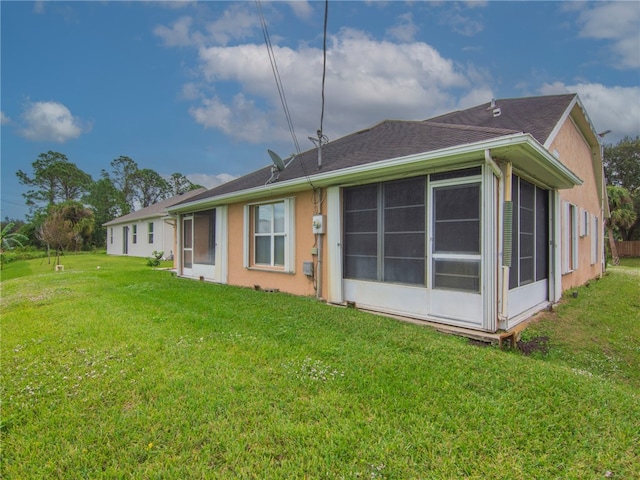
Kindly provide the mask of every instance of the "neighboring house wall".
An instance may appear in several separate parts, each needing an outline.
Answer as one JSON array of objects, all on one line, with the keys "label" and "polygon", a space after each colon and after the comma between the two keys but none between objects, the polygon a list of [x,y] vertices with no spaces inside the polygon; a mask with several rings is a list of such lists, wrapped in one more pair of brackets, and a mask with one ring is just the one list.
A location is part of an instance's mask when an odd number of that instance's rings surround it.
[{"label": "neighboring house wall", "polygon": [[170,253],[175,250],[174,243],[174,239],[173,226],[162,218],[152,218],[148,219],[142,219],[137,221],[110,225],[107,228],[107,254],[114,255],[125,255],[139,257],[151,257],[154,251],[163,252],[165,256],[169,256]]},{"label": "neighboring house wall", "polygon": [[[599,153],[594,152],[571,119],[567,119],[549,148],[551,152],[557,151],[561,162],[578,175],[584,183],[571,189],[560,191],[560,205],[562,232],[561,250],[562,262],[562,291],[578,286],[600,275],[602,271],[602,223],[601,201],[599,197],[599,189],[594,170],[593,157]],[[577,246],[577,255],[573,252]],[[573,260],[577,260],[577,264],[573,264]]]},{"label": "neighboring house wall", "polygon": [[112,225],[107,228],[107,254],[112,255],[123,255],[123,236],[122,225]]}]

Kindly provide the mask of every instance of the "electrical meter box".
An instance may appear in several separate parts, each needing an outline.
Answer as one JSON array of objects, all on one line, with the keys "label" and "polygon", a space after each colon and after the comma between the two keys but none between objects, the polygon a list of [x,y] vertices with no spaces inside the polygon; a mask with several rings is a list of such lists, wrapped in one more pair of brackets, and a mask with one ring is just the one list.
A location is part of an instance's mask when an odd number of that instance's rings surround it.
[{"label": "electrical meter box", "polygon": [[313,230],[313,234],[324,234],[325,232],[325,219],[324,215],[314,215],[313,218],[312,228]]},{"label": "electrical meter box", "polygon": [[303,274],[307,276],[313,276],[313,262],[310,262],[306,261],[304,262],[303,263]]}]

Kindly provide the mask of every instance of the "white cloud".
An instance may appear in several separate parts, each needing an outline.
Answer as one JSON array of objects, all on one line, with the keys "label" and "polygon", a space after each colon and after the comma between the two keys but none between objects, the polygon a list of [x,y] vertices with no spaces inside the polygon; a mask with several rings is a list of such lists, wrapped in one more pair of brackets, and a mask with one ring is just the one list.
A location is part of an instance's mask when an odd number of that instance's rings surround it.
[{"label": "white cloud", "polygon": [[640,7],[636,1],[618,2],[596,3],[594,7],[582,11],[577,19],[582,27],[580,35],[584,37],[612,41],[610,48],[614,55],[613,62],[616,67],[624,69],[640,68]]},{"label": "white cloud", "polygon": [[187,46],[191,45],[193,41],[190,35],[190,29],[193,19],[188,16],[184,16],[175,21],[170,28],[162,25],[156,26],[154,29],[154,34],[162,39],[166,46]]},{"label": "white cloud", "polygon": [[239,40],[250,36],[260,27],[260,21],[255,9],[249,9],[245,4],[238,3],[232,5],[224,12],[222,16],[214,21],[207,24],[206,29],[208,33],[208,37],[217,44],[226,45],[232,40]]},{"label": "white cloud", "polygon": [[296,17],[303,19],[309,19],[313,14],[313,9],[307,0],[292,0],[288,2]]},{"label": "white cloud", "polygon": [[386,31],[387,35],[402,42],[410,42],[414,41],[416,33],[418,32],[418,28],[413,21],[413,17],[411,12],[399,15],[397,23]]},{"label": "white cloud", "polygon": [[[327,56],[325,131],[332,139],[386,118],[423,119],[456,107],[458,103],[452,90],[467,89],[466,98],[482,98],[482,102],[489,100],[486,74],[471,68],[463,69],[441,55],[430,45],[420,42],[400,44],[376,40],[359,31],[347,29],[330,38]],[[235,138],[253,142],[290,139],[268,57],[262,45],[247,44],[230,47],[212,47],[199,49],[202,75],[207,82],[237,82],[239,94],[226,104],[221,96],[210,98],[191,108],[191,115],[205,127],[218,129]],[[296,49],[274,46],[274,51],[297,136],[303,139],[319,127],[321,104],[322,50],[303,46]]]},{"label": "white cloud", "polygon": [[41,14],[45,13],[45,2],[43,1],[35,1],[33,7],[33,12],[37,14]]},{"label": "white cloud", "polygon": [[197,83],[189,82],[185,84],[184,83],[180,97],[186,100],[195,100],[201,97],[201,93],[200,88],[201,88]]},{"label": "white cloud", "polygon": [[[159,25],[154,28],[153,33],[162,39],[164,44],[169,47],[180,46],[195,46],[202,47],[208,45],[225,45],[234,40],[241,40],[254,34],[260,27],[260,21],[256,12],[243,3],[233,3],[226,10],[213,21],[208,22],[189,16],[184,16],[175,21],[171,26]],[[198,24],[199,30],[193,25]]]},{"label": "white cloud", "polygon": [[199,173],[194,174],[187,174],[186,176],[192,183],[203,186],[209,189],[217,186],[237,178],[233,176],[225,173],[215,175],[205,174]]},{"label": "white cloud", "polygon": [[49,101],[47,102],[32,102],[28,103],[22,115],[24,126],[20,131],[21,135],[30,140],[39,141],[52,141],[60,143],[79,137],[82,133],[91,129],[90,125],[86,124],[78,118],[73,116],[68,108],[64,105],[57,102]]},{"label": "white cloud", "polygon": [[11,119],[2,112],[0,112],[0,125],[7,125],[11,123]]},{"label": "white cloud", "polygon": [[467,16],[462,15],[457,12],[453,12],[444,15],[442,19],[442,23],[451,26],[454,32],[466,36],[472,36],[477,34],[484,29],[484,25],[479,21],[473,19]]},{"label": "white cloud", "polygon": [[640,131],[640,111],[637,107],[640,103],[640,87],[623,87],[615,86],[611,87],[595,83],[581,83],[573,85],[566,85],[560,82],[552,84],[545,84],[541,89],[541,94],[578,93],[597,131],[611,130],[605,141],[614,143],[626,135],[636,137]]},{"label": "white cloud", "polygon": [[[191,107],[190,112],[196,121],[207,128],[213,128],[221,131],[227,135],[236,139],[252,143],[260,141],[274,134],[268,121],[268,114],[258,109],[253,100],[247,98],[240,93],[234,96],[230,105],[224,104],[216,97],[209,99],[203,99],[201,107]],[[276,136],[283,137],[282,132]]]}]

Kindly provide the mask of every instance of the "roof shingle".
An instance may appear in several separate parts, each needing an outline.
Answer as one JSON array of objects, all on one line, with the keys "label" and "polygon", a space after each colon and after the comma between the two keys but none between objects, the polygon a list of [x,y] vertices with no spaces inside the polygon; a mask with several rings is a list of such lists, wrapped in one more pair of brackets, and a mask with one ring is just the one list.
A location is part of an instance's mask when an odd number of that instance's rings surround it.
[{"label": "roof shingle", "polygon": [[[347,135],[322,146],[322,169],[317,166],[317,149],[313,148],[296,156],[279,176],[277,181],[281,182],[362,165],[479,142],[517,133],[529,133],[543,145],[576,95],[574,94],[548,96],[496,100],[495,105],[488,103],[465,110],[450,113],[422,121],[385,120],[369,128]],[[189,203],[258,187],[266,184],[271,177],[271,165],[263,168],[209,190],[180,203]],[[500,115],[494,116],[494,108],[500,108]]]}]

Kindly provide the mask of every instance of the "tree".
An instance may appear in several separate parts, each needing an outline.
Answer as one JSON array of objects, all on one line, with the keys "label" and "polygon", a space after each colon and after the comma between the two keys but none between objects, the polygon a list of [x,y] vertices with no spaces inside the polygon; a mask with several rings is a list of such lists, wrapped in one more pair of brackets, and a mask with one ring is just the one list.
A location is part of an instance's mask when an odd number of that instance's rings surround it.
[{"label": "tree", "polygon": [[633,138],[627,136],[615,145],[605,145],[604,150],[604,171],[609,185],[624,187],[633,195],[640,187],[640,135]]},{"label": "tree", "polygon": [[634,211],[633,200],[630,194],[625,188],[617,186],[607,186],[607,194],[609,202],[610,217],[608,221],[609,227],[618,234],[618,237],[624,238],[628,235],[628,230],[637,222],[637,213]]},{"label": "tree", "polygon": [[166,180],[161,177],[157,172],[151,169],[142,169],[137,172],[134,182],[136,189],[135,199],[139,202],[142,208],[147,207],[160,201],[170,197],[170,187]]},{"label": "tree", "polygon": [[80,199],[87,190],[92,182],[91,176],[77,167],[75,163],[70,162],[65,155],[57,152],[50,151],[40,154],[36,160],[32,163],[33,173],[32,177],[20,169],[16,173],[20,183],[33,188],[23,195],[32,215],[39,209],[45,209],[50,206],[62,202]]},{"label": "tree", "polygon": [[73,242],[75,235],[72,224],[69,220],[65,220],[60,210],[52,210],[49,214],[44,222],[40,227],[38,233],[39,238],[46,244],[48,250],[53,248],[56,254],[56,265],[60,264],[59,256],[65,250],[69,249]]},{"label": "tree", "polygon": [[90,244],[91,235],[95,224],[93,213],[91,209],[87,208],[80,202],[71,201],[58,205],[50,206],[46,217],[38,230],[38,236],[42,242],[46,244],[48,249],[54,249],[56,253],[57,262],[59,265],[59,255],[66,250],[79,250],[82,248],[87,248]]},{"label": "tree", "polygon": [[[618,218],[614,224],[624,240],[631,240],[639,236],[640,232],[640,135],[633,138],[627,136],[615,145],[605,145],[604,150],[604,156],[603,160],[605,173],[608,184],[617,187],[621,187],[626,190],[627,195],[621,195],[621,191],[612,193],[618,197],[613,200],[619,210],[618,214],[625,218]],[[626,225],[629,217],[629,210],[635,211],[635,219],[630,225]],[[625,201],[620,203],[623,196]]]},{"label": "tree", "polygon": [[105,229],[101,227],[105,223],[121,215],[122,214],[120,193],[108,176],[104,176],[101,179],[93,183],[89,189],[89,193],[84,198],[84,202],[91,206],[94,216],[96,228],[94,228],[92,239],[92,243],[97,246],[104,246],[106,240]]},{"label": "tree", "polygon": [[197,189],[202,187],[199,185],[193,183],[184,175],[180,173],[173,173],[168,180],[170,191],[171,196],[181,195],[189,191]]},{"label": "tree", "polygon": [[119,202],[120,210],[122,215],[127,214],[134,210],[134,204],[136,196],[136,177],[139,171],[138,164],[132,159],[126,156],[121,156],[111,161],[112,172],[111,175],[103,169],[102,174],[103,178],[110,179],[119,192]]},{"label": "tree", "polygon": [[95,218],[93,212],[90,208],[86,208],[81,202],[69,201],[52,208],[61,212],[64,220],[71,222],[72,229],[74,233],[73,242],[71,246],[76,250],[85,249],[89,248],[91,244],[91,239],[95,224]]},{"label": "tree", "polygon": [[27,237],[19,233],[13,231],[16,223],[9,222],[1,229],[0,234],[0,269],[4,268],[3,267],[4,261],[4,255],[5,251],[13,249],[16,246],[21,246],[28,241]]}]

